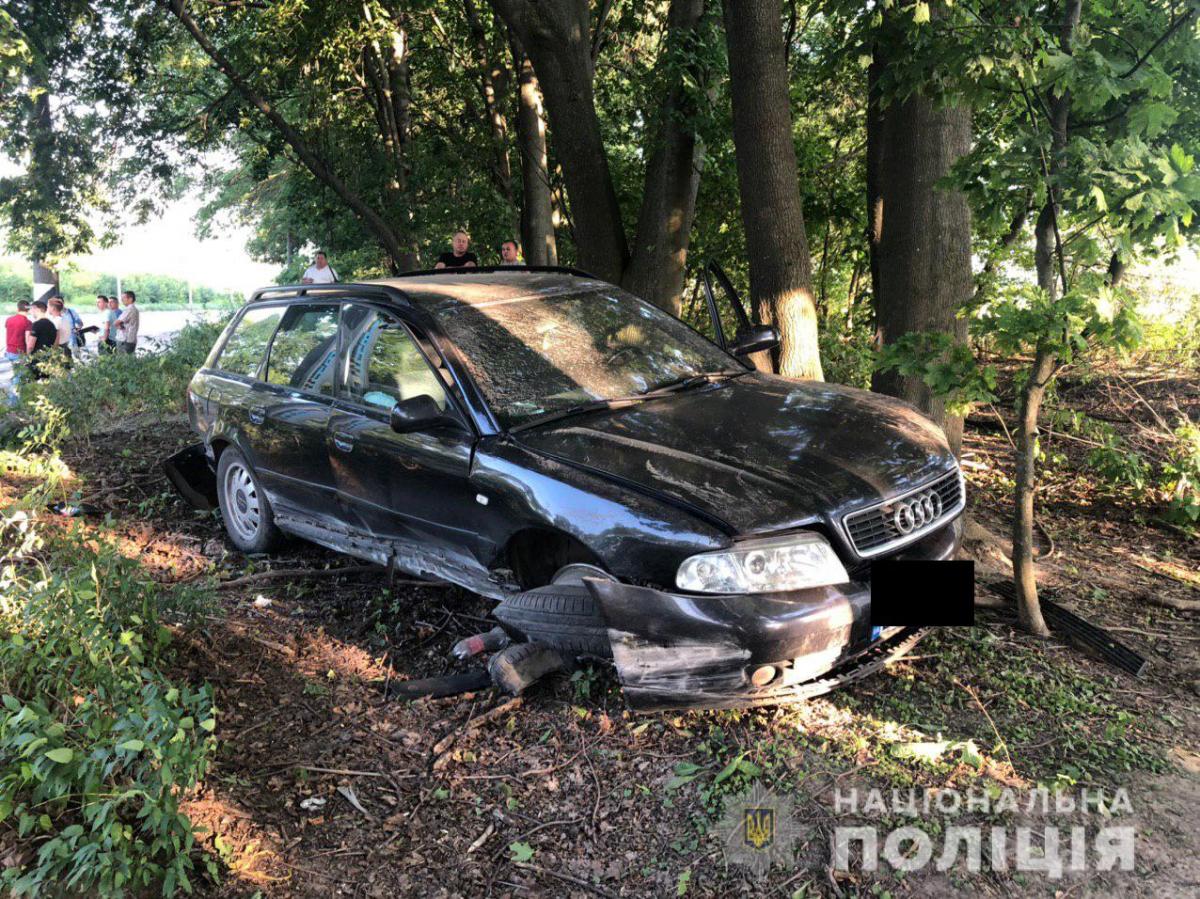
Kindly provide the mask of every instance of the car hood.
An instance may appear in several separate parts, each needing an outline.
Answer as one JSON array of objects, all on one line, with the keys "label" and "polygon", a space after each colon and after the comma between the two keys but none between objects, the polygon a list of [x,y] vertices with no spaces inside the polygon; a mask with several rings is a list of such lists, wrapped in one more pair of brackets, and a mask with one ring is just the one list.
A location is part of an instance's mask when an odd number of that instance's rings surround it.
[{"label": "car hood", "polygon": [[763,533],[823,520],[833,527],[843,514],[920,484],[953,468],[954,461],[941,430],[909,405],[889,397],[839,385],[751,373],[731,380],[655,399],[631,407],[588,414],[524,430],[517,435],[523,445],[566,462],[625,480],[722,520],[734,534]]}]

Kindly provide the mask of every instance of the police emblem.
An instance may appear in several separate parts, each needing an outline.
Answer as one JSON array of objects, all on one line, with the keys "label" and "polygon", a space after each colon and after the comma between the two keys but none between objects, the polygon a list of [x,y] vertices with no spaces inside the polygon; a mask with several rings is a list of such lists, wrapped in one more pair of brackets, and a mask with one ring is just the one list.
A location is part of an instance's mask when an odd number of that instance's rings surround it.
[{"label": "police emblem", "polygon": [[724,814],[718,826],[726,858],[732,862],[745,865],[760,876],[766,873],[772,865],[789,866],[793,863],[793,843],[801,835],[794,819],[792,801],[787,796],[779,796],[756,783],[750,790],[726,800]]},{"label": "police emblem", "polygon": [[774,842],[775,830],[775,808],[744,808],[744,837],[746,844],[752,848],[760,851],[769,849]]}]

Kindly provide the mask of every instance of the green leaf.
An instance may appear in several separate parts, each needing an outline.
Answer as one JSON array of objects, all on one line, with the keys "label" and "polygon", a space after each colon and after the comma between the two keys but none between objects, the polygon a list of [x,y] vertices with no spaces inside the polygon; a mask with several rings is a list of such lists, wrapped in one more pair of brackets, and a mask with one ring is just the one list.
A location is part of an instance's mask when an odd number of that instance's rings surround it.
[{"label": "green leaf", "polygon": [[72,761],[74,757],[74,753],[72,749],[65,747],[61,747],[52,750],[48,750],[45,754],[47,758],[59,764],[66,764]]},{"label": "green leaf", "polygon": [[1097,210],[1101,212],[1107,212],[1108,208],[1105,196],[1103,191],[1099,185],[1092,185],[1090,192],[1094,200]]},{"label": "green leaf", "polygon": [[918,2],[914,5],[913,14],[913,20],[915,24],[923,24],[930,22],[930,7],[928,2]]},{"label": "green leaf", "polygon": [[739,766],[746,753],[743,751],[727,764],[723,770],[715,777],[714,784],[719,784],[730,777],[739,770]]},{"label": "green leaf", "polygon": [[517,863],[525,863],[530,861],[534,855],[534,849],[526,842],[512,842],[509,847],[511,855],[511,860]]},{"label": "green leaf", "polygon": [[144,741],[137,739],[132,739],[122,743],[117,746],[118,749],[136,752],[140,752],[144,747]]},{"label": "green leaf", "polygon": [[688,891],[692,874],[691,868],[688,868],[681,872],[677,879],[676,890],[676,897],[683,897]]}]

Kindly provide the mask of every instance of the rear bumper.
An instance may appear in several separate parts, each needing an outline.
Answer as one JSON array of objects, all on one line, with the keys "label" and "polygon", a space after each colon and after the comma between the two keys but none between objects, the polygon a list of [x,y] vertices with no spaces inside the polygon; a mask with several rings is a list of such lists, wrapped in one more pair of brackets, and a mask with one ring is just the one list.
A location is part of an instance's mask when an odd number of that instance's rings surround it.
[{"label": "rear bumper", "polygon": [[[703,596],[678,594],[592,578],[587,584],[607,623],[614,661],[630,705],[636,709],[740,707],[794,701],[814,696],[869,674],[910,649],[924,633],[918,629],[894,627],[873,634],[870,622],[870,583],[856,582],[787,593],[746,596]],[[951,559],[961,543],[962,521],[957,520],[899,558]],[[757,671],[759,685],[751,678]]]}]

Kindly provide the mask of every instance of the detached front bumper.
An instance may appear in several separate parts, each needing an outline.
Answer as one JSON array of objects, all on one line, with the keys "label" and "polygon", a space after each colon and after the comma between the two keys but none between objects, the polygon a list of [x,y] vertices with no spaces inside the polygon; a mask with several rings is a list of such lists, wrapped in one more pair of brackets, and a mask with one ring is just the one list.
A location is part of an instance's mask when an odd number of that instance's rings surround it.
[{"label": "detached front bumper", "polygon": [[[911,649],[925,633],[922,629],[897,627],[873,631],[870,622],[870,585],[863,581],[787,593],[740,596],[685,595],[592,578],[585,581],[608,625],[614,661],[630,705],[637,710],[741,707],[794,701],[814,696],[870,674]],[[896,558],[952,559],[961,541],[961,518]],[[914,603],[926,600],[914,586]]]}]

